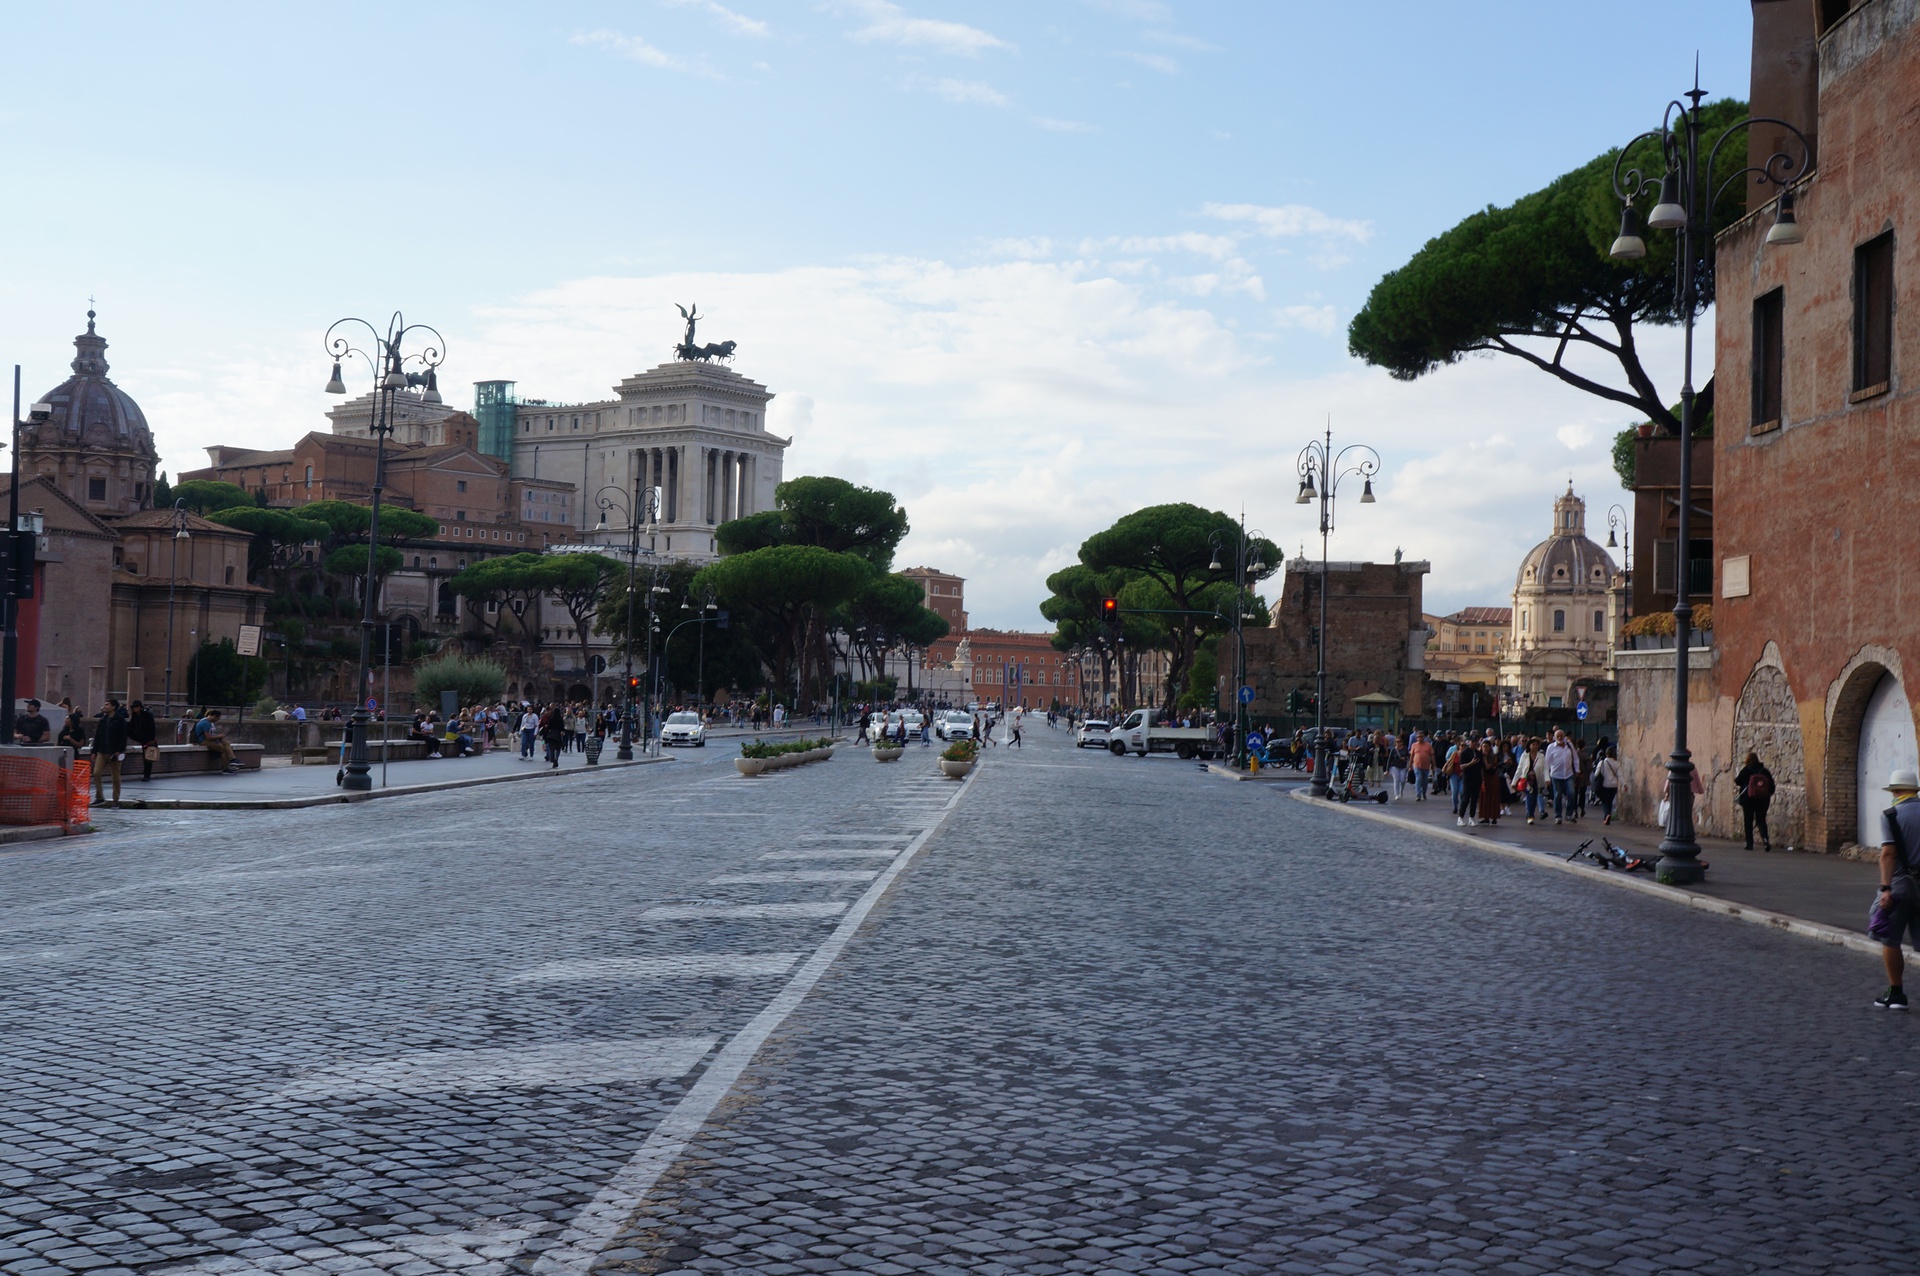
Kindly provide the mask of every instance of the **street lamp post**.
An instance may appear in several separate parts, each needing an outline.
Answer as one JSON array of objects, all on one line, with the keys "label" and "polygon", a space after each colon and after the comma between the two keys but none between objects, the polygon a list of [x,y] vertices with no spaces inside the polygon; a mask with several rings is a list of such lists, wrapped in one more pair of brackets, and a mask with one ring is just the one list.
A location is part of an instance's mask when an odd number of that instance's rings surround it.
[{"label": "street lamp post", "polygon": [[171,688],[174,630],[175,587],[178,573],[178,551],[182,541],[191,541],[184,499],[176,499],[173,509],[174,530],[169,578],[166,652],[164,674],[163,717],[171,717]]},{"label": "street lamp post", "polygon": [[[1318,522],[1322,545],[1317,653],[1315,768],[1311,784],[1312,796],[1327,797],[1330,793],[1328,773],[1331,759],[1325,727],[1327,669],[1328,597],[1328,539],[1334,525],[1335,503],[1338,485],[1346,477],[1358,476],[1364,480],[1360,503],[1376,503],[1370,479],[1380,470],[1381,460],[1372,447],[1355,443],[1335,452],[1332,447],[1330,421],[1321,441],[1310,442],[1297,457],[1297,471],[1302,477],[1295,504],[1319,503]],[[1351,464],[1347,461],[1350,453],[1355,457]]]},{"label": "street lamp post", "polygon": [[1627,612],[1631,611],[1631,591],[1632,569],[1631,544],[1631,520],[1624,508],[1617,504],[1610,507],[1607,513],[1609,536],[1605,546],[1610,549],[1618,548],[1622,551],[1623,575],[1627,591]]},{"label": "street lamp post", "polygon": [[[1692,464],[1696,399],[1693,383],[1694,325],[1701,303],[1701,285],[1712,269],[1714,209],[1733,183],[1752,179],[1755,185],[1779,187],[1774,223],[1766,237],[1768,245],[1793,245],[1805,239],[1796,217],[1793,184],[1806,176],[1812,153],[1806,137],[1789,122],[1771,117],[1748,117],[1727,127],[1700,164],[1702,90],[1696,85],[1684,95],[1689,102],[1669,101],[1660,127],[1635,137],[1619,153],[1613,169],[1613,188],[1623,207],[1620,231],[1609,252],[1615,261],[1645,258],[1647,248],[1634,212],[1634,200],[1658,193],[1645,222],[1648,229],[1677,231],[1676,273],[1677,297],[1684,331],[1674,615],[1676,636],[1673,749],[1668,762],[1669,813],[1657,871],[1658,881],[1670,884],[1694,883],[1705,878],[1693,817],[1692,765],[1688,743],[1688,674],[1693,582],[1690,553]],[[1777,150],[1761,166],[1747,166],[1715,184],[1719,151],[1729,138],[1757,123],[1779,125],[1799,142],[1799,157]],[[1657,145],[1661,171],[1656,177],[1629,158],[1642,141]]]},{"label": "street lamp post", "polygon": [[[411,385],[424,387],[423,402],[440,404],[435,370],[444,358],[444,340],[436,330],[424,324],[408,325],[396,310],[383,333],[368,321],[351,317],[338,320],[327,330],[324,345],[333,361],[331,375],[325,389],[328,394],[345,395],[341,361],[355,355],[366,362],[375,377],[369,429],[376,442],[374,475],[371,487],[368,562],[363,588],[363,602],[353,710],[349,721],[350,751],[341,786],[347,790],[368,791],[372,788],[367,738],[371,715],[367,700],[371,674],[371,647],[378,576],[379,519],[384,483],[385,444],[394,429],[393,410],[394,395]],[[357,325],[371,336],[371,349],[357,348],[340,330]],[[403,343],[414,333],[431,334],[431,342],[412,355],[402,353]],[[406,363],[421,363],[422,372],[407,372]]]},{"label": "street lamp post", "polygon": [[[14,365],[11,438],[10,477],[7,518],[4,537],[0,537],[0,554],[7,555],[0,574],[0,612],[4,612],[0,644],[0,747],[13,744],[16,699],[18,692],[18,605],[28,586],[20,577],[22,566],[27,573],[33,572],[34,555],[26,547],[34,542],[23,543],[19,499],[20,488],[21,366]],[[29,410],[30,419],[36,422],[45,421],[53,415],[50,403],[37,401]]]},{"label": "street lamp post", "polygon": [[[1257,530],[1249,533],[1245,527],[1244,514],[1234,537],[1235,564],[1233,625],[1236,642],[1236,661],[1234,695],[1235,719],[1235,750],[1232,763],[1243,768],[1246,764],[1246,713],[1240,690],[1246,683],[1246,656],[1244,636],[1244,596],[1250,548],[1257,541],[1265,541],[1264,534]],[[1209,537],[1213,555],[1209,565],[1210,571],[1220,571],[1223,565],[1220,556],[1223,531],[1217,531]]]},{"label": "street lamp post", "polygon": [[[640,538],[642,528],[658,520],[659,492],[657,488],[642,486],[640,476],[636,473],[631,499],[624,490],[610,485],[600,490],[596,501],[601,511],[599,530],[606,531],[609,511],[620,512],[627,517],[629,536],[628,550],[629,572],[625,634],[625,657],[623,681],[625,700],[620,739],[616,756],[618,761],[631,761],[633,757],[634,676],[633,671],[634,636],[633,631],[638,559],[641,555]],[[651,557],[651,544],[645,552]]]}]

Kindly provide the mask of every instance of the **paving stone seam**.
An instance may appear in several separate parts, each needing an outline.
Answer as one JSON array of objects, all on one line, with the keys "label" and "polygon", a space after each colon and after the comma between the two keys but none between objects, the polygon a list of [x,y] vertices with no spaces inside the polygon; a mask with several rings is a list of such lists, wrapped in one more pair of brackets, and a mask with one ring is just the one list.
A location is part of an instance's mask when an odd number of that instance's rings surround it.
[{"label": "paving stone seam", "polygon": [[856,935],[869,913],[930,839],[941,829],[978,776],[977,769],[941,807],[937,817],[919,832],[846,913],[827,940],[820,945],[770,1003],[720,1050],[698,1081],[653,1130],[639,1150],[574,1217],[553,1248],[542,1254],[533,1269],[537,1276],[586,1276],[603,1249],[613,1240],[662,1175],[679,1159],[770,1037],[797,1008]]},{"label": "paving stone seam", "polygon": [[[1883,947],[1868,936],[1771,910],[1697,894],[1611,870],[1589,867],[1549,854],[1479,838],[1354,805],[1313,798],[1308,790],[1297,790],[1288,797],[1316,808],[1338,811],[1547,868],[1659,898],[1671,902],[1877,956]],[[1909,961],[1920,959],[1920,953],[1909,947],[1904,950]]]},{"label": "paving stone seam", "polygon": [[[579,779],[584,768],[571,768],[562,770],[547,769],[426,784],[377,788],[366,791],[331,793],[299,798],[218,800],[184,799],[125,799],[117,809],[138,810],[287,810],[356,803],[384,798],[407,796],[495,784],[556,778]],[[599,764],[592,769],[592,774],[674,761],[673,757],[669,755]]]}]

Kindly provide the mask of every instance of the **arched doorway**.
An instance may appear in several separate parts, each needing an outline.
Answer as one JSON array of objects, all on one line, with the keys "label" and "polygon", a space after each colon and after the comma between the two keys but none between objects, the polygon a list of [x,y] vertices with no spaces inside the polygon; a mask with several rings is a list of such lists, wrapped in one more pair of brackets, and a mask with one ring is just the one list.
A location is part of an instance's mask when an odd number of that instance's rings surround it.
[{"label": "arched doorway", "polygon": [[[1742,763],[1748,751],[1755,752],[1775,777],[1776,790],[1769,812],[1770,832],[1785,845],[1806,846],[1806,782],[1804,752],[1798,710],[1784,672],[1777,665],[1763,664],[1753,670],[1736,706],[1733,743],[1735,764]],[[1737,808],[1730,829],[1739,823]]]},{"label": "arched doorway", "polygon": [[1867,845],[1879,843],[1880,815],[1892,801],[1884,788],[1891,770],[1920,766],[1920,752],[1916,752],[1915,730],[1910,704],[1900,679],[1890,672],[1883,673],[1868,698],[1860,721],[1855,772],[1856,808],[1854,841]]}]

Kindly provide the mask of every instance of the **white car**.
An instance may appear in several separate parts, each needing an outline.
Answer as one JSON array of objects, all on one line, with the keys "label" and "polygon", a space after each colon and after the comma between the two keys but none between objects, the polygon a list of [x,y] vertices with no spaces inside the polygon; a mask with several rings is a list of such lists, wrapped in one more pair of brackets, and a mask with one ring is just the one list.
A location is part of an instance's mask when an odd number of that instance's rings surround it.
[{"label": "white car", "polygon": [[1087,719],[1082,721],[1076,732],[1076,747],[1094,747],[1103,749],[1108,747],[1110,724],[1105,720]]},{"label": "white car", "polygon": [[699,715],[692,712],[683,711],[673,713],[668,716],[662,729],[661,742],[663,746],[678,745],[693,747],[704,747],[706,742],[704,736],[704,725]]},{"label": "white car", "polygon": [[973,734],[973,715],[958,711],[948,711],[935,718],[935,733],[940,739],[949,741],[956,740],[971,739]]}]

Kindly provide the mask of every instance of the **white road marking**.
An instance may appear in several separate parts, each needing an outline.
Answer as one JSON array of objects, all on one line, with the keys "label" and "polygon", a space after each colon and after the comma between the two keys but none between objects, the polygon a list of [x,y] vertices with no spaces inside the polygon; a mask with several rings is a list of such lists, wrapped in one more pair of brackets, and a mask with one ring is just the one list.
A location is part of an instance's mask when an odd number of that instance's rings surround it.
[{"label": "white road marking", "polygon": [[890,827],[887,831],[872,831],[855,834],[829,834],[803,835],[794,840],[805,843],[836,841],[879,841],[897,839],[904,845],[913,835],[908,832],[894,833]]},{"label": "white road marking", "polygon": [[785,903],[661,905],[648,909],[640,915],[643,920],[754,919],[822,918],[838,916],[849,907],[847,901],[810,901]]},{"label": "white road marking", "polygon": [[511,976],[506,983],[585,981],[605,979],[636,980],[784,975],[805,955],[801,951],[757,954],[679,954],[658,956],[567,960],[546,963]]},{"label": "white road marking", "polygon": [[[772,1033],[790,1016],[854,937],[871,910],[944,821],[944,815],[921,830],[889,867],[869,886],[826,939],[770,1004],[722,1048],[691,1088],[634,1155],[577,1215],[559,1238],[560,1244],[540,1256],[533,1269],[537,1276],[586,1276],[601,1252],[699,1132]],[[977,771],[960,783],[946,807],[949,813],[978,776]]]},{"label": "white road marking", "polygon": [[769,852],[757,857],[763,861],[780,861],[849,858],[892,858],[902,853],[904,848],[862,847],[858,848],[823,848]]},{"label": "white road marking", "polygon": [[695,1068],[717,1042],[712,1038],[642,1038],[559,1042],[534,1046],[419,1052],[398,1057],[338,1065],[297,1079],[280,1090],[283,1096],[293,1098],[329,1098],[384,1093],[428,1093],[488,1091],[524,1087],[571,1087],[666,1079],[681,1076]]},{"label": "white road marking", "polygon": [[706,885],[747,885],[765,883],[798,882],[868,882],[878,875],[879,870],[784,870],[724,875],[708,879]]}]

